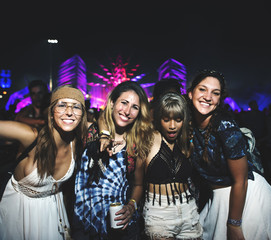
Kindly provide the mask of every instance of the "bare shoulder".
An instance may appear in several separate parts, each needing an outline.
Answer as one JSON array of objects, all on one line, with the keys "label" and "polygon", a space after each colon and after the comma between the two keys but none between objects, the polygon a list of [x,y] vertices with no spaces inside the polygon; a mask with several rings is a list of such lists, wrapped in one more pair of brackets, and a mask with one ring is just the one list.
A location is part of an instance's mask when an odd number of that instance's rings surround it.
[{"label": "bare shoulder", "polygon": [[162,138],[161,134],[160,132],[156,130],[155,132],[154,130],[153,137],[153,141],[152,148],[157,148],[155,147],[159,146],[159,149],[161,144]]},{"label": "bare shoulder", "polygon": [[156,140],[161,141],[161,137],[162,139],[161,134],[160,132],[156,130],[154,133],[154,141],[158,141]]},{"label": "bare shoulder", "polygon": [[154,134],[153,139],[153,143],[150,150],[149,154],[146,161],[148,165],[154,156],[159,152],[161,144],[162,138],[161,134],[159,133],[161,132],[155,131]]}]

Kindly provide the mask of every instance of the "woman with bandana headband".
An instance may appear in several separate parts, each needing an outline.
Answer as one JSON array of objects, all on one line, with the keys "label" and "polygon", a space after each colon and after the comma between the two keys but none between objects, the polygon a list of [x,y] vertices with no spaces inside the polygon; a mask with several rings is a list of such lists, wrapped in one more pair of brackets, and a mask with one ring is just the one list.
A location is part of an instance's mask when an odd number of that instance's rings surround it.
[{"label": "woman with bandana headband", "polygon": [[0,205],[0,239],[67,239],[69,238],[69,224],[65,207],[63,203],[63,193],[62,191],[63,183],[70,179],[73,173],[76,161],[80,154],[83,147],[83,142],[87,124],[84,97],[81,91],[68,85],[57,88],[53,91],[48,112],[48,124],[41,129],[39,133],[28,125],[13,121],[0,121],[0,136],[4,138],[16,140],[20,142],[22,151],[37,139],[37,143],[24,159],[20,161],[6,186]]}]

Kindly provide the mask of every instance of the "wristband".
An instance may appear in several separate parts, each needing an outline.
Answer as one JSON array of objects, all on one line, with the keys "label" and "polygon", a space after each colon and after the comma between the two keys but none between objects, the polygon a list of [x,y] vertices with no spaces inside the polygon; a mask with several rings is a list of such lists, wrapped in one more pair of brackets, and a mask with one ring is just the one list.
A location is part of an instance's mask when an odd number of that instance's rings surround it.
[{"label": "wristband", "polygon": [[137,210],[137,204],[135,200],[134,199],[130,199],[129,202],[133,202],[135,210]]},{"label": "wristband", "polygon": [[110,137],[106,136],[102,137],[101,135],[99,138],[100,139],[106,139],[110,140]]},{"label": "wristband", "polygon": [[111,137],[109,136],[111,136],[110,132],[106,130],[102,130],[99,134],[99,136],[104,135]]},{"label": "wristband", "polygon": [[241,226],[242,220],[228,219],[227,221],[227,225],[228,224],[238,227]]}]

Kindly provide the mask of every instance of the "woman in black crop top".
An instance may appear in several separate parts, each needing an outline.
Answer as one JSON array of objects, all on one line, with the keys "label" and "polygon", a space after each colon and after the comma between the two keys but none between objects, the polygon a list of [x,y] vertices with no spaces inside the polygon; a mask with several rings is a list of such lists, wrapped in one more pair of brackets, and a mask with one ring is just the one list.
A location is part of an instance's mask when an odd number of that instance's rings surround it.
[{"label": "woman in black crop top", "polygon": [[154,109],[154,125],[158,131],[154,135],[154,141],[149,154],[146,160],[145,176],[146,190],[145,202],[143,210],[143,214],[145,222],[145,233],[151,239],[201,239],[202,232],[202,228],[199,222],[199,216],[194,198],[191,193],[191,180],[190,178],[192,169],[188,157],[190,156],[189,141],[188,113],[185,99],[180,94],[174,93],[167,93],[159,99]]}]

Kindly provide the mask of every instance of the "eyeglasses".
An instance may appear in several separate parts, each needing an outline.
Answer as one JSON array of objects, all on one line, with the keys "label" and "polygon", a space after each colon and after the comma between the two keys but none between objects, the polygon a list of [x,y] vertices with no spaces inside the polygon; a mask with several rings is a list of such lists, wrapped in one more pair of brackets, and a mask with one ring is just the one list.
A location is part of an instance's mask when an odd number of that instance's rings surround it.
[{"label": "eyeglasses", "polygon": [[60,102],[55,105],[55,111],[61,114],[65,113],[69,106],[72,110],[74,114],[79,116],[82,115],[82,108],[81,104],[75,103]]}]

